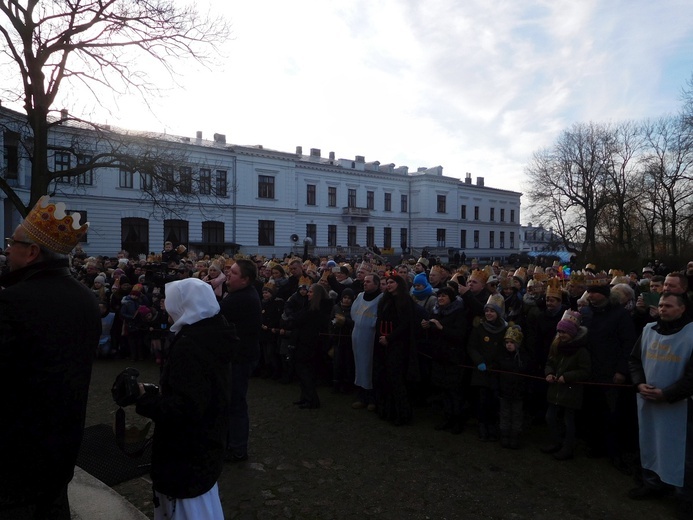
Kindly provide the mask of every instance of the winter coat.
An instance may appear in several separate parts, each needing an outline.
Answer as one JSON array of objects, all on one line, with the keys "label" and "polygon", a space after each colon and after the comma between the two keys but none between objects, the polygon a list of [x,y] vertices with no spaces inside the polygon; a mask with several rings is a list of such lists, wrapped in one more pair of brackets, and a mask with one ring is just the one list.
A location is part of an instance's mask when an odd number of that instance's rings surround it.
[{"label": "winter coat", "polygon": [[467,321],[462,300],[457,299],[444,307],[436,307],[431,318],[439,321],[443,328],[440,330],[432,323],[428,330],[428,340],[431,346],[431,353],[433,361],[431,379],[433,384],[442,388],[456,387],[461,385],[463,369],[461,365],[465,362],[466,353],[465,344]]},{"label": "winter coat", "polygon": [[510,352],[503,346],[495,355],[492,361],[491,368],[500,371],[492,374],[493,378],[493,386],[498,392],[499,397],[504,398],[519,399],[523,398],[526,392],[528,378],[522,376],[528,372],[528,353],[521,347],[517,348],[515,352]]},{"label": "winter coat", "polygon": [[217,481],[222,471],[229,421],[230,384],[230,367],[234,331],[221,314],[182,327],[173,340],[160,382],[160,395],[146,394],[137,399],[136,408],[138,414],[151,418],[156,423],[153,441],[151,474],[154,490],[175,498],[192,498],[206,493]]},{"label": "winter coat", "polygon": [[588,380],[590,376],[591,365],[590,358],[586,345],[588,335],[586,327],[582,326],[574,339],[563,345],[553,345],[545,369],[545,375],[553,374],[557,379],[563,375],[565,383],[550,383],[547,392],[547,399],[549,403],[573,409],[581,409],[582,405],[584,385],[575,383]]},{"label": "winter coat", "polygon": [[33,503],[37,492],[57,492],[71,480],[84,428],[88,393],[93,359],[98,346],[102,328],[98,304],[91,291],[71,276],[67,260],[42,262],[9,272],[0,281],[0,317],[0,390],[3,400],[0,433],[0,505],[24,499]]},{"label": "winter coat", "polygon": [[256,289],[250,285],[236,291],[228,293],[220,303],[221,312],[230,324],[234,324],[239,341],[234,345],[234,363],[256,363],[260,357],[259,335],[261,330],[262,310],[261,301]]},{"label": "winter coat", "polygon": [[603,307],[588,306],[591,312],[586,314],[582,324],[588,328],[587,347],[591,355],[591,363],[592,381],[612,383],[615,372],[625,376],[629,375],[628,360],[631,351],[637,339],[634,322],[630,315],[624,308],[609,303]]},{"label": "winter coat", "polygon": [[507,323],[503,320],[498,320],[498,323],[490,324],[484,320],[473,329],[467,345],[467,353],[473,366],[476,367],[482,363],[486,364],[487,370],[481,372],[478,368],[472,369],[471,386],[480,386],[490,388],[492,387],[492,380],[488,369],[492,367],[492,362],[504,348],[504,336],[507,329]]}]

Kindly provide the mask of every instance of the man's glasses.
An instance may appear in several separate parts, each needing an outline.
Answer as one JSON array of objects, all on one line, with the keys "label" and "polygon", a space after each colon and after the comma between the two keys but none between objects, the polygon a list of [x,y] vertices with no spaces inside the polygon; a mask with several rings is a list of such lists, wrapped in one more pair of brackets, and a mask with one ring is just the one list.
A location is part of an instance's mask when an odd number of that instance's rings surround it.
[{"label": "man's glasses", "polygon": [[9,237],[5,238],[5,240],[8,248],[16,244],[20,244],[29,245],[33,244],[33,242],[30,242],[21,240],[17,240],[13,238]]}]

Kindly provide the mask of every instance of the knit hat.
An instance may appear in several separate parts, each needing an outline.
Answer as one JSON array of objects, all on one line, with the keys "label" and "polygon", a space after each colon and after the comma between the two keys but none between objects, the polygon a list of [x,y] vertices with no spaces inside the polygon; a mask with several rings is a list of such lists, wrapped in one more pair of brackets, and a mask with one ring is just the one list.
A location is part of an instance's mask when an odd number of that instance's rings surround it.
[{"label": "knit hat", "polygon": [[523,340],[523,335],[521,327],[518,325],[510,325],[506,331],[504,338],[506,340],[510,340],[518,345],[521,345]]},{"label": "knit hat", "polygon": [[137,314],[141,316],[142,318],[146,317],[147,314],[151,313],[151,309],[144,305],[140,305],[137,310]]},{"label": "knit hat", "polygon": [[99,275],[94,278],[94,283],[98,283],[105,284],[106,280],[104,276],[103,275]]},{"label": "knit hat", "polygon": [[425,286],[429,284],[429,282],[427,277],[424,273],[420,273],[415,276],[413,281],[413,285],[421,285]]},{"label": "knit hat", "polygon": [[333,260],[329,260],[326,265],[326,267],[331,268],[337,266],[336,262]]},{"label": "knit hat", "polygon": [[557,331],[566,333],[572,337],[576,336],[579,330],[581,322],[581,315],[579,312],[568,310],[566,310],[563,315],[556,327]]},{"label": "knit hat", "polygon": [[355,297],[354,292],[351,288],[345,288],[341,293],[341,297],[340,299],[346,296],[350,297],[353,301]]},{"label": "knit hat", "polygon": [[484,309],[489,308],[493,310],[497,313],[499,317],[503,317],[504,311],[504,299],[502,295],[498,294],[492,294],[488,299],[487,303],[485,304]]},{"label": "knit hat", "polygon": [[143,288],[142,284],[138,284],[140,283],[133,285],[133,286],[130,292],[131,295],[138,295],[142,293]]}]

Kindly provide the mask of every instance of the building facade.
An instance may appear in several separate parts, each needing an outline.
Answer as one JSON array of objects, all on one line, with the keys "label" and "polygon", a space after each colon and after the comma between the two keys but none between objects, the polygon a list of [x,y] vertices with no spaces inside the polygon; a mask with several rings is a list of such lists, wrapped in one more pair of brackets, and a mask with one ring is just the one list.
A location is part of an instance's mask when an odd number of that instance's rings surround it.
[{"label": "building facade", "polygon": [[[479,176],[474,183],[469,173],[464,180],[444,176],[440,166],[409,171],[408,167],[366,161],[362,155],[350,159],[336,158],[332,151],[325,158],[318,148],[304,154],[301,146],[293,153],[270,150],[263,147],[227,144],[224,135],[215,134],[212,140],[203,139],[200,131],[195,138],[135,132],[74,124],[67,119],[51,128],[49,167],[58,172],[102,154],[134,157],[133,161],[123,159],[75,177],[56,179],[51,185],[51,194],[71,211],[83,212],[91,225],[83,247],[88,253],[113,255],[122,248],[136,254],[160,251],[166,239],[206,253],[237,252],[277,256],[303,250],[305,240],[314,254],[356,253],[377,246],[385,255],[418,254],[424,248],[438,255],[460,251],[470,257],[502,259],[520,250],[520,193],[487,187]],[[23,200],[28,202],[31,170],[24,144],[30,141],[24,115],[0,107],[0,138],[4,156],[2,176]],[[0,220],[7,237],[21,219],[5,194],[0,191],[3,207]]]}]

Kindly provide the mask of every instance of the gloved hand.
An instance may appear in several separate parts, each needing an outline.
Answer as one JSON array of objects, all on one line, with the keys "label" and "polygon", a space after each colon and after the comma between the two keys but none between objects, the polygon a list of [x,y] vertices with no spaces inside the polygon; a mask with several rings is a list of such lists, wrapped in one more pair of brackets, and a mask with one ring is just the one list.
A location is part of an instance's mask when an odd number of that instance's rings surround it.
[{"label": "gloved hand", "polygon": [[482,372],[486,371],[487,369],[487,367],[485,363],[480,363],[477,367],[478,370]]}]

